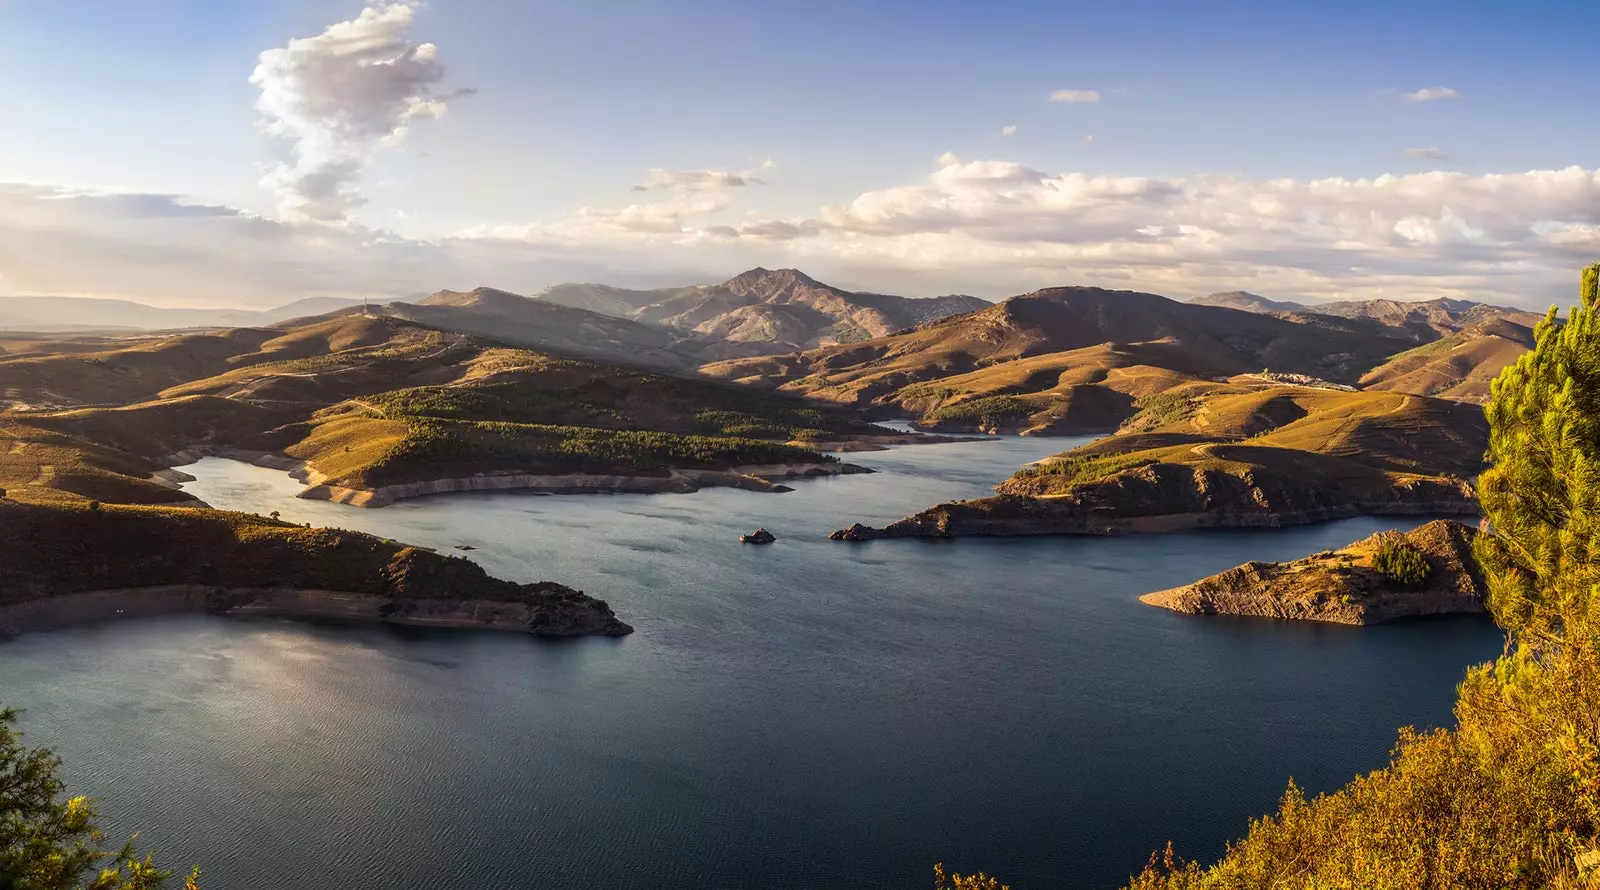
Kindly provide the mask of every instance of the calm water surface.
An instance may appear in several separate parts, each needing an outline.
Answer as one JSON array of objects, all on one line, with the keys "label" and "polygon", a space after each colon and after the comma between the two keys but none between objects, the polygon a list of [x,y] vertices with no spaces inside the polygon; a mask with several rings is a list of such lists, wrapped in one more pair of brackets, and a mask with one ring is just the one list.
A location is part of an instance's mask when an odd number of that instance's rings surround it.
[{"label": "calm water surface", "polygon": [[[192,492],[216,506],[371,532],[426,546],[476,545],[472,558],[508,579],[558,579],[606,599],[638,631],[627,639],[544,642],[516,635],[186,616],[81,627],[0,644],[0,689],[6,702],[27,705],[30,739],[60,749],[73,790],[97,796],[117,831],[138,829],[169,863],[203,863],[212,890],[467,888],[923,887],[933,861],[997,873],[1020,889],[1114,887],[1170,838],[1187,858],[1214,858],[1251,816],[1270,809],[1291,775],[1311,790],[1331,789],[1384,762],[1398,725],[1444,725],[1463,667],[1496,654],[1500,637],[1484,620],[1435,620],[1364,629],[1178,615],[1138,604],[1136,597],[1252,559],[1287,559],[1346,543],[1394,523],[1362,519],[1300,529],[1091,539],[827,542],[826,532],[855,520],[883,523],[945,499],[981,496],[1020,464],[1075,443],[1006,439],[849,456],[879,473],[804,483],[783,496],[717,489],[686,495],[448,495],[372,511],[292,499],[299,486],[280,472],[214,459],[190,467]],[[780,537],[772,547],[741,546],[735,538],[761,524]]]}]

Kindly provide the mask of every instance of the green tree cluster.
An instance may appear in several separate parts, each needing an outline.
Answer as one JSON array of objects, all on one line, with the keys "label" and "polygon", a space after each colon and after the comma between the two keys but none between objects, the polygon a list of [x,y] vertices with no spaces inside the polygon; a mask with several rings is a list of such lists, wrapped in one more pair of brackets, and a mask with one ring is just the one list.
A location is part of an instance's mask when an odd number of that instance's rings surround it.
[{"label": "green tree cluster", "polygon": [[1393,535],[1382,541],[1374,553],[1371,565],[1390,585],[1402,588],[1418,588],[1426,582],[1431,573],[1431,567],[1426,558],[1417,548],[1400,539],[1398,535]]},{"label": "green tree cluster", "polygon": [[1600,886],[1600,265],[1582,275],[1582,302],[1562,322],[1553,308],[1536,332],[1536,347],[1496,379],[1487,412],[1491,428],[1487,470],[1478,481],[1482,510],[1494,534],[1482,536],[1476,555],[1489,586],[1489,609],[1506,631],[1506,649],[1497,661],[1471,669],[1459,690],[1455,730],[1403,731],[1387,768],[1362,776],[1338,792],[1309,798],[1291,783],[1278,812],[1255,821],[1218,864],[1206,867],[1169,857],[1153,863],[1129,885],[1136,890],[1209,890],[1357,888],[1376,890],[1570,890]]},{"label": "green tree cluster", "polygon": [[[64,786],[56,774],[61,760],[49,749],[26,749],[15,726],[18,711],[9,708],[0,710],[0,890],[160,890],[172,874],[157,867],[150,856],[137,854],[132,840],[118,849],[105,848],[105,836],[96,825],[94,804],[86,797],[64,797]],[[185,890],[198,890],[198,868],[185,880]]]}]

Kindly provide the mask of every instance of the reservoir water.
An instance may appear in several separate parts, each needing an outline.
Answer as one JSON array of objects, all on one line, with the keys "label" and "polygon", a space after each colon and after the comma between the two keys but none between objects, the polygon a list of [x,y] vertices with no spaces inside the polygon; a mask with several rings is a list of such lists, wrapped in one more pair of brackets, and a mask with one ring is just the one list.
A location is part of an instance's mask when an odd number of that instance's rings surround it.
[{"label": "reservoir water", "polygon": [[[1090,539],[1038,538],[832,543],[824,535],[857,519],[878,525],[943,500],[981,496],[1019,465],[1076,443],[1016,438],[848,456],[879,473],[800,483],[782,496],[713,488],[690,495],[531,496],[512,493],[439,496],[372,511],[292,498],[299,486],[279,472],[211,458],[191,467],[189,490],[215,506],[356,529],[443,550],[464,543],[491,573],[518,580],[556,579],[606,599],[638,632],[626,638],[548,642],[518,635],[188,616],[83,626],[0,644],[0,701],[27,707],[29,741],[58,748],[73,792],[97,796],[113,830],[134,831],[170,865],[203,864],[209,890],[925,887],[933,862],[997,874],[1019,890],[1115,887],[1170,838],[1185,858],[1214,859],[1252,816],[1271,810],[1291,776],[1310,791],[1329,790],[1384,763],[1400,725],[1446,725],[1462,670],[1499,652],[1500,634],[1484,619],[1443,619],[1359,628],[1175,615],[1135,599],[1251,559],[1288,559],[1355,540],[1396,522],[1365,518],[1298,529]],[[763,525],[780,539],[769,547],[740,546],[736,536]]]}]

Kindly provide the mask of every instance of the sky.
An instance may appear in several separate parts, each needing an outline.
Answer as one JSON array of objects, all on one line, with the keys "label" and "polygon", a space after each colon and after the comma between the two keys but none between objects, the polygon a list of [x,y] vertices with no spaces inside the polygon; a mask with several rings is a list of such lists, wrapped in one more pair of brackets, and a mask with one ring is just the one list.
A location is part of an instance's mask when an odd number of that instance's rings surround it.
[{"label": "sky", "polygon": [[811,0],[229,0],[0,0],[0,293],[123,297],[161,305],[270,306],[313,295],[395,297],[485,285],[525,293],[568,279],[654,287],[720,281],[752,266],[797,267],[838,287],[921,296],[961,292],[993,299],[1058,284],[1146,290],[1178,298],[1238,289],[1286,300],[1459,297],[1528,307],[1571,301],[1579,267],[1600,258],[1600,52],[1593,49],[1590,2],[1370,2]]}]

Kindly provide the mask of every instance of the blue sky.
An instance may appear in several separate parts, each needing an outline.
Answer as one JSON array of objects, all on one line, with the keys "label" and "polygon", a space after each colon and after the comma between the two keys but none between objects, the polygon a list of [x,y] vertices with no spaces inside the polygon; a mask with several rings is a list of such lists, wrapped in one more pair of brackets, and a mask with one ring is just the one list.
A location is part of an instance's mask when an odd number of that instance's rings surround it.
[{"label": "blue sky", "polygon": [[[1182,295],[1241,286],[1282,298],[1474,296],[1537,304],[1558,294],[1568,267],[1600,249],[1595,205],[1600,72],[1587,3],[787,2],[430,0],[427,4],[372,4],[375,17],[405,7],[405,24],[383,32],[396,52],[432,43],[401,92],[351,92],[327,47],[309,44],[275,76],[289,91],[291,136],[263,131],[262,83],[250,81],[262,54],[362,17],[363,2],[0,0],[0,184],[23,183],[0,208],[0,230],[27,228],[28,252],[0,244],[0,291],[113,294],[175,302],[260,303],[317,292],[384,293],[489,283],[525,292],[570,276],[668,284],[731,275],[745,265],[798,265],[851,286],[920,294],[963,290],[993,297],[1059,282],[1124,286]],[[346,139],[329,120],[390,121],[406,88],[438,108],[405,120],[401,137]],[[123,204],[106,209],[107,190],[151,196],[145,206],[219,205],[215,215],[150,210],[168,222],[146,226]],[[271,166],[327,146],[319,125],[342,140],[321,168],[296,167],[294,184],[262,185]],[[715,190],[649,174],[717,172],[763,181]],[[345,163],[335,204],[304,197],[333,161]],[[1098,94],[1098,101],[1048,102],[1058,90]],[[1336,197],[1312,183],[1345,182]],[[1446,98],[1407,100],[1427,88]]]}]

